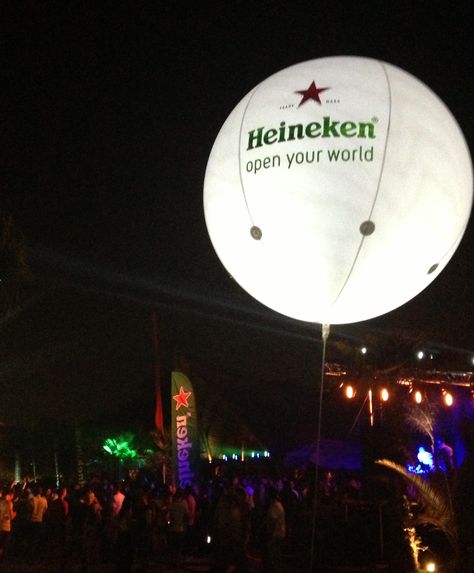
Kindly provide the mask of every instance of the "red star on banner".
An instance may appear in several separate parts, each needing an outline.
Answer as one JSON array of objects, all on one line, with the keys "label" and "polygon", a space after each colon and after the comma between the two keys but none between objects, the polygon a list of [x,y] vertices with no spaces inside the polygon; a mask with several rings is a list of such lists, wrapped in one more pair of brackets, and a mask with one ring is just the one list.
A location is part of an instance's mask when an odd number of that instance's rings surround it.
[{"label": "red star on banner", "polygon": [[181,386],[178,394],[172,397],[175,401],[176,399],[176,410],[178,410],[181,406],[188,407],[188,400],[192,393],[193,392],[185,392],[183,387]]},{"label": "red star on banner", "polygon": [[309,87],[305,90],[301,90],[294,92],[302,95],[303,97],[301,101],[298,106],[299,107],[304,103],[309,100],[313,100],[320,104],[322,103],[319,94],[324,91],[331,88],[326,87],[322,88],[318,88],[313,80]]}]

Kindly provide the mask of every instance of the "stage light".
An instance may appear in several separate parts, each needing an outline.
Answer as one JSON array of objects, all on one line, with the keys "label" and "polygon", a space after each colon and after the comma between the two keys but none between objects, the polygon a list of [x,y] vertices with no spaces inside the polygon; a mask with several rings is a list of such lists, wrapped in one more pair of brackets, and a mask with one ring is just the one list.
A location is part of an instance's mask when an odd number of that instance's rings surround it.
[{"label": "stage light", "polygon": [[384,402],[388,401],[389,397],[389,393],[387,389],[385,388],[383,388],[380,395],[383,402],[384,400]]},{"label": "stage light", "polygon": [[367,346],[366,348],[365,346],[360,349],[361,354],[365,355],[367,352]]},{"label": "stage light", "polygon": [[424,357],[424,352],[422,351],[418,351],[416,355],[419,360],[422,360]]},{"label": "stage light", "polygon": [[348,385],[345,388],[345,394],[348,399],[350,399],[354,398],[356,392],[355,391],[353,387],[354,386]]},{"label": "stage light", "polygon": [[373,393],[371,389],[368,392],[368,402],[369,408],[370,426],[373,427],[374,425],[374,419],[373,400]]},{"label": "stage light", "polygon": [[430,562],[426,564],[426,571],[429,573],[434,573],[436,570],[436,565],[434,562]]},{"label": "stage light", "polygon": [[445,390],[443,390],[443,395],[444,401],[446,406],[450,407],[453,405],[454,401],[453,395]]},{"label": "stage light", "polygon": [[420,391],[416,391],[414,394],[414,399],[417,404],[420,404],[422,401],[422,393]]},{"label": "stage light", "polygon": [[433,454],[425,449],[422,445],[418,449],[417,458],[419,462],[428,468],[432,471],[434,469]]}]

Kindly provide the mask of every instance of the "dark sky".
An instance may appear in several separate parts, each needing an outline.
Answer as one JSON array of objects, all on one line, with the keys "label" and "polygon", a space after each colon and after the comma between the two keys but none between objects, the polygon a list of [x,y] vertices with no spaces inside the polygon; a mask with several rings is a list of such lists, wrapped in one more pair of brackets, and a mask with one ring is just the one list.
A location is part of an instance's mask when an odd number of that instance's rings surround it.
[{"label": "dark sky", "polygon": [[[318,327],[283,318],[254,301],[233,282],[216,257],[206,231],[202,206],[202,188],[208,153],[225,118],[246,93],[269,75],[300,61],[332,55],[357,55],[377,58],[401,67],[424,81],[443,99],[460,123],[472,152],[473,41],[468,24],[469,9],[437,2],[313,2],[126,3],[98,2],[94,7],[72,2],[61,10],[30,1],[14,7],[3,19],[2,50],[1,211],[12,215],[26,242],[34,278],[21,307],[0,329],[0,420],[22,420],[34,415],[84,417],[112,411],[135,400],[152,400],[153,362],[151,311],[159,311],[163,368],[170,367],[175,351],[183,352],[210,377],[228,373],[229,378],[284,381],[317,372]],[[384,317],[334,330],[336,335],[358,342],[369,332],[396,327],[426,331],[434,342],[467,351],[474,350],[473,267],[474,227],[471,223],[458,251],[437,280],[410,303]]]}]

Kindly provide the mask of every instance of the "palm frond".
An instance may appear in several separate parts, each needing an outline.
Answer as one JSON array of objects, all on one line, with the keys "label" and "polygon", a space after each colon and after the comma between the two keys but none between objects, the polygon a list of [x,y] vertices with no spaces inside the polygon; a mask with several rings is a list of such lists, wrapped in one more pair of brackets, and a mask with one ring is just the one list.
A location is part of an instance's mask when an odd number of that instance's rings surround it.
[{"label": "palm frond", "polygon": [[449,498],[427,482],[421,476],[409,473],[404,467],[390,460],[382,459],[375,462],[375,463],[391,469],[400,475],[411,484],[417,488],[423,503],[424,509],[423,513],[417,519],[418,522],[428,523],[434,526],[444,533],[454,550],[457,545],[457,530],[451,504]]},{"label": "palm frond", "polygon": [[408,410],[405,415],[405,421],[414,430],[428,436],[432,445],[434,445],[434,434],[435,412],[430,410],[424,409],[416,405]]}]

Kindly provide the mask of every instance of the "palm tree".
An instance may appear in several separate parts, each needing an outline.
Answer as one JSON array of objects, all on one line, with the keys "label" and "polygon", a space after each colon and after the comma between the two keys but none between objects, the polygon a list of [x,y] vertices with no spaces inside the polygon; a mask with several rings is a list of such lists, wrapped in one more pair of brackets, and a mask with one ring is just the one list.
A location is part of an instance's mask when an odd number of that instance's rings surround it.
[{"label": "palm tree", "polygon": [[172,459],[172,441],[170,428],[165,427],[162,432],[154,431],[150,432],[150,435],[156,447],[156,451],[151,460],[151,465],[161,470],[163,483],[169,480],[169,477],[172,473],[171,463]]},{"label": "palm tree", "polygon": [[422,511],[415,516],[411,512],[407,512],[407,519],[405,525],[405,530],[412,552],[416,572],[420,570],[419,555],[422,541],[416,533],[416,528],[423,525],[429,525],[443,534],[451,549],[453,558],[444,569],[446,573],[453,571],[459,554],[458,533],[457,525],[450,496],[425,480],[420,476],[409,473],[404,467],[392,461],[385,459],[380,459],[374,463],[388,468],[400,475],[410,484],[416,488],[420,497]]},{"label": "palm tree", "polygon": [[408,426],[415,431],[424,435],[429,438],[432,452],[433,454],[435,451],[435,432],[434,427],[438,408],[432,403],[425,401],[425,405],[423,407],[416,404],[410,404],[406,406],[405,411],[404,419]]}]

